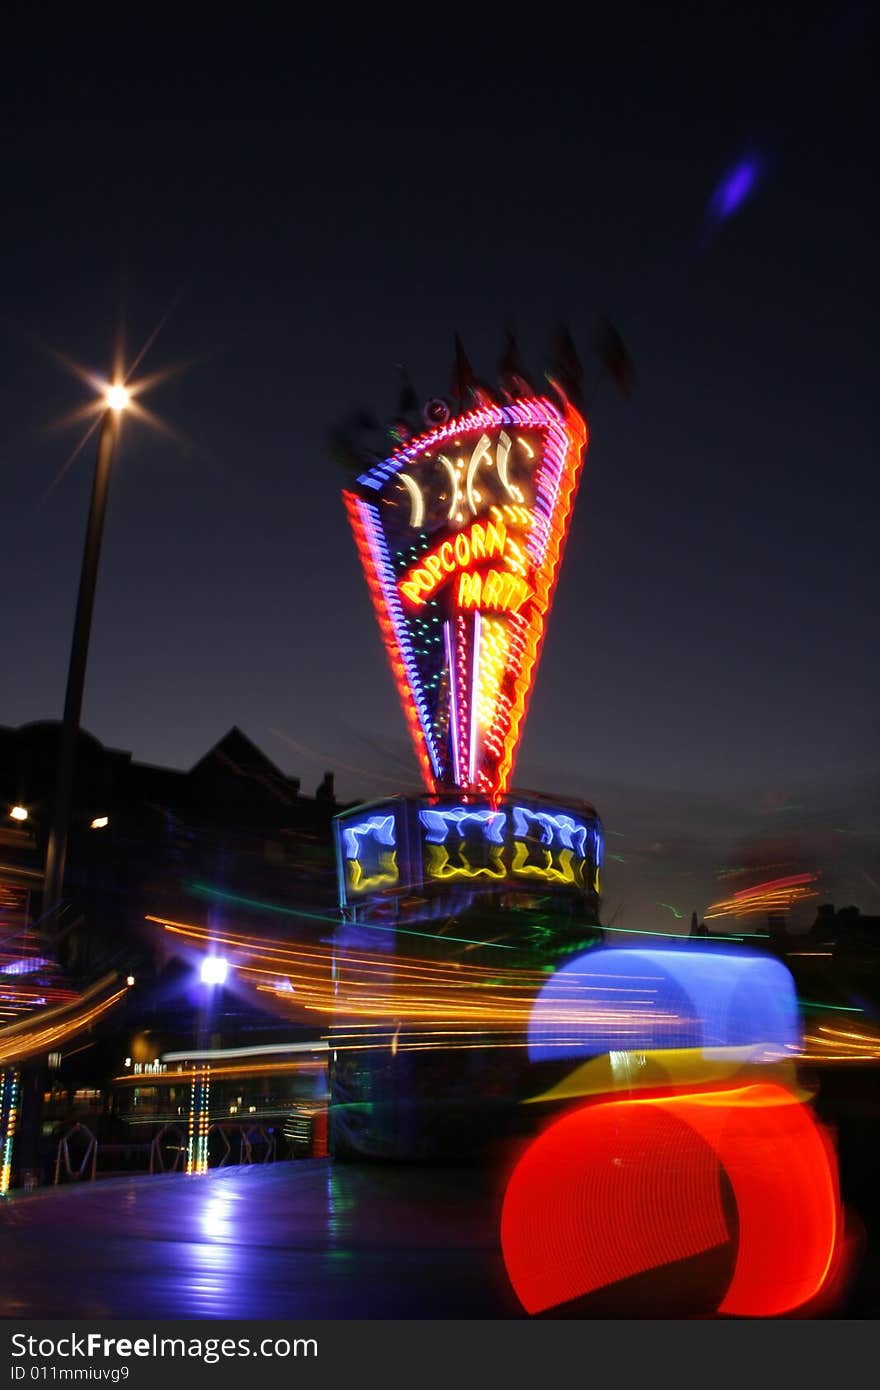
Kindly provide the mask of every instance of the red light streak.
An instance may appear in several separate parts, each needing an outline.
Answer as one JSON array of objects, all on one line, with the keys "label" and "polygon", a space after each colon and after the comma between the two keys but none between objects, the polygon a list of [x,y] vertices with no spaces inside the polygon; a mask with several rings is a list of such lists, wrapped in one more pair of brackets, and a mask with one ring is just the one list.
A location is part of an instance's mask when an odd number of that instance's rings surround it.
[{"label": "red light streak", "polygon": [[[534,398],[472,412],[412,441],[366,473],[360,483],[369,499],[347,490],[344,499],[409,729],[429,791],[452,786],[494,800],[508,788],[540,654],[588,435],[583,418],[568,404],[563,415],[549,398]],[[452,499],[446,516],[425,522],[424,495],[411,473],[390,497],[382,489],[401,474],[401,465],[418,469],[435,467],[438,460],[447,468]],[[407,526],[419,519],[417,544],[391,558],[391,543],[381,521],[373,533],[369,517],[388,507],[399,508],[404,494]],[[465,436],[481,431],[472,453],[467,494],[471,515],[483,507],[487,514],[461,531],[464,515],[459,473],[465,464],[431,452],[451,439],[459,449]],[[419,646],[432,623],[451,635],[443,684],[429,661],[430,676],[424,676],[425,648]],[[511,502],[474,490],[474,479],[481,468],[493,468]],[[485,670],[475,654],[486,615],[495,619],[495,636]],[[529,499],[508,474],[512,446],[529,455],[522,481]],[[456,719],[447,744],[446,703]],[[474,614],[473,622],[463,626],[462,608]],[[535,431],[531,444],[517,432],[521,430]]]},{"label": "red light streak", "polygon": [[436,789],[436,783],[424,733],[421,725],[406,670],[377,575],[368,538],[361,518],[358,500],[355,494],[345,491],[343,496],[376,616],[406,720],[426,786],[433,793]]},{"label": "red light streak", "polygon": [[[810,1301],[826,1286],[840,1251],[840,1209],[836,1161],[826,1133],[809,1110],[781,1085],[759,1083],[732,1089],[604,1101],[583,1106],[552,1124],[525,1152],[511,1175],[502,1210],[501,1237],[506,1268],[520,1300],[529,1313],[544,1311],[627,1277],[699,1253],[737,1236],[736,1263],[718,1313],[752,1317],[777,1317]],[[737,1201],[735,1231],[729,1231],[720,1200],[719,1176],[723,1167]]]}]

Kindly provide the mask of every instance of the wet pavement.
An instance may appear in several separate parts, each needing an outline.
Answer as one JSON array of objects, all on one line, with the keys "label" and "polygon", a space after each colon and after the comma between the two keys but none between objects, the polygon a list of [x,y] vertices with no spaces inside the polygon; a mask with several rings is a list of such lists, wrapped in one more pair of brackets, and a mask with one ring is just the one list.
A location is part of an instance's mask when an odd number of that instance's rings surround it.
[{"label": "wet pavement", "polygon": [[[504,1163],[455,1167],[334,1162],[320,1159],[224,1168],[196,1178],[178,1174],[121,1176],[13,1194],[0,1202],[0,1318],[285,1319],[434,1318],[505,1319],[525,1317],[506,1277],[499,1239]],[[880,1305],[876,1179],[879,1116],[860,1103],[852,1113],[837,1102],[834,1117],[849,1237],[854,1255],[851,1273],[832,1304],[792,1315],[875,1319]],[[731,1272],[697,1259],[692,1270],[688,1261],[596,1293],[544,1316],[682,1318],[711,1316]]]},{"label": "wet pavement", "polygon": [[199,1178],[176,1174],[109,1179],[15,1195],[0,1205],[0,1316],[8,1318],[502,1318],[523,1316],[506,1278],[498,1238],[501,1195],[492,1176],[481,1168],[441,1169],[335,1164],[328,1160],[301,1160],[214,1170]]}]

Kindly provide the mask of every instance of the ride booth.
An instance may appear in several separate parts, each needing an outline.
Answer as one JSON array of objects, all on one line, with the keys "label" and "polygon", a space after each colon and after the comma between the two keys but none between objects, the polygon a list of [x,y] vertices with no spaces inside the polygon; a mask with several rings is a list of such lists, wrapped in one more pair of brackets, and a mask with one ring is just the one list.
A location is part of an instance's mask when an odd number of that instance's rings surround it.
[{"label": "ride booth", "polygon": [[396,420],[388,457],[374,453],[342,494],[425,787],[425,795],[394,797],[348,810],[335,819],[341,921],[335,936],[329,1143],[333,1156],[414,1159],[463,1156],[511,1133],[529,1113],[519,1104],[532,1086],[526,1042],[531,1008],[549,972],[602,940],[599,915],[603,842],[601,823],[592,805],[511,790],[511,779],[537,669],[587,442],[587,427],[568,390],[553,379],[548,394],[533,393],[520,377],[494,397],[460,367],[457,411],[443,399],[428,400],[420,424]]}]

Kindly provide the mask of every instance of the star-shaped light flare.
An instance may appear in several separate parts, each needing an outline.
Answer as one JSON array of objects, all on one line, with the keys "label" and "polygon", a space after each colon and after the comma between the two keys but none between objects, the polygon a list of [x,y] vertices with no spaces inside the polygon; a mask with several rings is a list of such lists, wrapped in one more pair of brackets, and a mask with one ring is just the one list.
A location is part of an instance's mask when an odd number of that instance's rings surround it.
[{"label": "star-shaped light flare", "polygon": [[111,372],[106,375],[91,369],[46,343],[36,339],[37,344],[67,371],[82,381],[89,389],[89,399],[49,425],[51,429],[64,429],[87,421],[87,428],[55,476],[45,495],[49,495],[60,482],[99,427],[108,410],[129,416],[150,426],[182,447],[191,447],[180,434],[145,405],[141,397],[165,381],[178,375],[193,363],[186,362],[161,368],[148,375],[139,375],[138,370],[174,308],[172,303],[130,363],[126,368],[122,333],[118,333]]}]

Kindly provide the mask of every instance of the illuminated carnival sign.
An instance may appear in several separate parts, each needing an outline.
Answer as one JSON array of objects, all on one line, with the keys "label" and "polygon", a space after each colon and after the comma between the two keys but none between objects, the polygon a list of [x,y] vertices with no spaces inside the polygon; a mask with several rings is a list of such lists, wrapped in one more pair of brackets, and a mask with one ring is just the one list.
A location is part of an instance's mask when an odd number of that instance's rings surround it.
[{"label": "illuminated carnival sign", "polygon": [[497,799],[495,803],[439,804],[428,799],[398,798],[343,812],[334,819],[342,907],[354,905],[381,889],[403,892],[457,883],[471,888],[503,881],[523,889],[558,890],[581,897],[599,896],[603,849],[601,825],[592,807],[580,813],[539,800],[510,795]]},{"label": "illuminated carnival sign", "polygon": [[[472,410],[405,444],[359,477],[357,487],[343,493],[382,635],[428,791],[457,790],[490,800],[503,795],[509,784],[542,644],[587,439],[586,425],[577,411],[540,396]],[[393,872],[387,854],[380,873]]]}]

